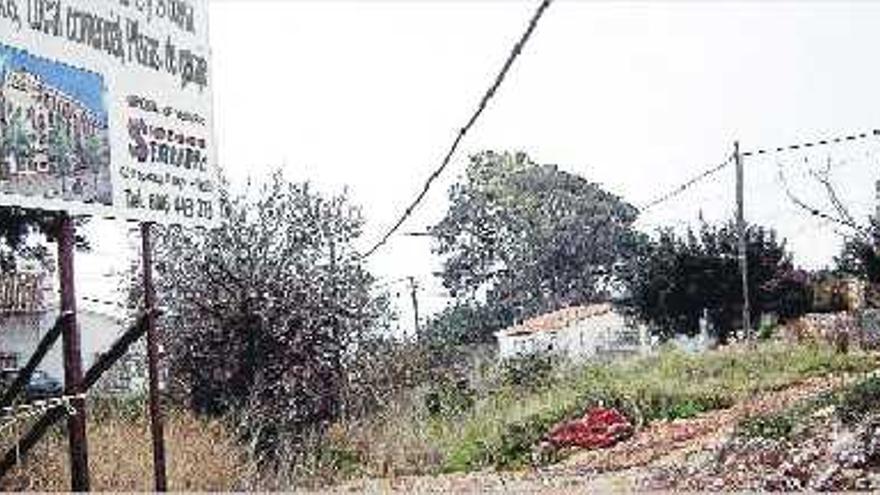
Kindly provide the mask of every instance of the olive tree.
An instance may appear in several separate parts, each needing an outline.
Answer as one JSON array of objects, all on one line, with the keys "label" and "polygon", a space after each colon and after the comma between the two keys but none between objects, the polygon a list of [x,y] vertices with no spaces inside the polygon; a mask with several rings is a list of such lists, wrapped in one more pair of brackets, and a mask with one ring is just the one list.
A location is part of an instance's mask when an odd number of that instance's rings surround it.
[{"label": "olive tree", "polygon": [[283,448],[300,446],[310,434],[321,430],[345,411],[342,398],[352,370],[345,365],[358,341],[370,332],[380,315],[379,305],[369,292],[373,279],[353,245],[364,223],[359,209],[351,205],[345,195],[328,197],[314,190],[308,183],[289,183],[278,173],[255,193],[224,199],[222,220],[217,228],[201,231],[173,227],[161,232],[156,246],[158,298],[164,310],[165,341],[170,364],[170,384],[199,411],[210,413],[233,413],[242,419],[243,433],[257,452],[271,459]]}]

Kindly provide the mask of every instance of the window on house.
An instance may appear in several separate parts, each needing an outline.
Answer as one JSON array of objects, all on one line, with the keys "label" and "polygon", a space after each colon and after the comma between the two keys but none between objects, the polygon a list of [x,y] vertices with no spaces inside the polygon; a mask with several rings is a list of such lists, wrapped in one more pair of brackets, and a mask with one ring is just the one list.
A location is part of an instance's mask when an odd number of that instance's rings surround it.
[{"label": "window on house", "polygon": [[19,366],[19,353],[9,352],[0,352],[0,369],[17,369]]}]

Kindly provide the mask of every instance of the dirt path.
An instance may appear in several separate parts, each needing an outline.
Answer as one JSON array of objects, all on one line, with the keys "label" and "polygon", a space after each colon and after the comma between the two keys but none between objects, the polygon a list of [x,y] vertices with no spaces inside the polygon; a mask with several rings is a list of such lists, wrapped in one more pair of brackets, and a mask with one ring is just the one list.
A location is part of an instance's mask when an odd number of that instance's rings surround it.
[{"label": "dirt path", "polygon": [[700,414],[690,419],[655,422],[639,432],[632,438],[609,449],[580,452],[566,459],[562,464],[568,466],[579,466],[588,465],[600,472],[615,471],[652,464],[662,460],[673,462],[690,453],[717,442],[731,434],[739,421],[748,416],[770,413],[781,410],[797,401],[842,386],[852,379],[837,377],[818,377],[805,380],[778,391],[762,393],[728,408]]},{"label": "dirt path", "polygon": [[483,471],[474,473],[431,476],[413,476],[385,479],[361,479],[336,487],[333,491],[380,492],[402,491],[411,492],[484,492],[488,491],[531,492],[610,491],[630,491],[636,489],[638,481],[651,467],[680,463],[690,455],[711,450],[731,434],[740,420],[751,415],[769,413],[781,410],[799,400],[825,392],[851,382],[857,377],[812,377],[777,391],[764,392],[726,409],[704,413],[689,419],[668,422],[658,421],[639,431],[630,439],[609,449],[580,452],[572,455],[559,464],[538,469],[514,472]]}]

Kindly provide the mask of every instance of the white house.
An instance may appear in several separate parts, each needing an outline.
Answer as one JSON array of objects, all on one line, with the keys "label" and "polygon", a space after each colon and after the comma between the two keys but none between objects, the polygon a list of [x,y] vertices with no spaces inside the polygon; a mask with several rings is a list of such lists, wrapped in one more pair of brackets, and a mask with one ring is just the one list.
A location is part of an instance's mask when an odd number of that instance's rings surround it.
[{"label": "white house", "polygon": [[569,307],[534,317],[495,333],[498,342],[499,358],[503,359],[538,352],[547,352],[577,360],[582,360],[599,356],[610,356],[620,354],[638,354],[648,351],[648,334],[646,326],[633,324],[610,303],[587,305]]},{"label": "white house", "polygon": [[[26,272],[0,275],[0,368],[16,369],[24,366],[45,334],[50,330],[58,315],[57,290],[50,274]],[[80,328],[83,371],[87,370],[118,338],[126,328],[124,311],[119,306],[85,298],[77,298],[77,321]],[[128,355],[117,363],[100,383],[102,390],[115,391],[128,391],[144,386],[143,356],[134,349],[129,351]],[[38,367],[63,383],[64,378],[62,348],[62,339],[59,338]]]}]

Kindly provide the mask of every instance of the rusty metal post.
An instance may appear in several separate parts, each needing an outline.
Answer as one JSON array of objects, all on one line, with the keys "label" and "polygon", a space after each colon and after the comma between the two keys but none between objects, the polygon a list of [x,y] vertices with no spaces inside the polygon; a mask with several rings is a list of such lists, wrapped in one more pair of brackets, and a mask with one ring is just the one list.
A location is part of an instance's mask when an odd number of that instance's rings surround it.
[{"label": "rusty metal post", "polygon": [[153,460],[155,489],[158,493],[167,491],[167,486],[162,411],[161,412],[158,369],[158,339],[155,321],[155,293],[152,276],[152,256],[151,223],[145,221],[141,224],[142,246],[142,262],[147,342],[149,385],[149,406],[151,418],[151,428],[153,444]]},{"label": "rusty metal post", "polygon": [[[76,316],[76,304],[74,282],[74,253],[75,245],[73,219],[66,213],[61,213],[58,237],[58,259],[60,283],[60,309],[62,314],[67,316],[63,319],[62,339],[64,359],[65,393],[69,395],[78,395],[84,392],[80,334]],[[71,490],[76,492],[89,491],[89,478],[85,399],[81,397],[70,401],[76,412],[68,417],[68,430],[71,477]]]}]

